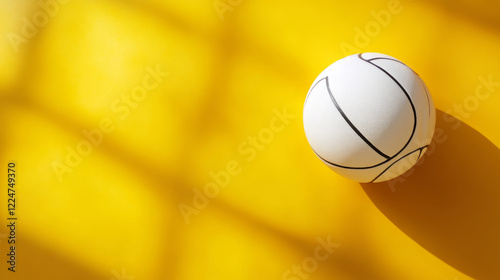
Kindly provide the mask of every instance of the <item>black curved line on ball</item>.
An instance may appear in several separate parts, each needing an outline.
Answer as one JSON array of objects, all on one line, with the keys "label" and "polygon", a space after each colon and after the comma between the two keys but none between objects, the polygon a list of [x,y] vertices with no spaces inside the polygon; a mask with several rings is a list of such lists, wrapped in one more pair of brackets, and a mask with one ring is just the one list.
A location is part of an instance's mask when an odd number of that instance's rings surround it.
[{"label": "black curved line on ball", "polygon": [[370,62],[374,60],[389,60],[397,62],[401,64],[402,64],[407,67],[415,73],[416,72],[404,63],[398,60],[393,58],[379,57],[374,57],[376,58],[366,59],[362,59],[369,62]]},{"label": "black curved line on ball", "polygon": [[[376,167],[386,163],[392,159],[393,158],[388,158],[382,162],[372,166],[362,167],[353,167],[340,165],[332,162],[322,157],[311,147],[313,151],[316,155],[317,156],[326,163],[336,167],[347,169],[368,169]],[[312,91],[320,82],[324,80],[326,81],[328,78],[328,76],[325,76],[325,77],[317,81],[311,89],[306,98],[306,100],[304,105],[304,107],[307,102],[308,97]],[[327,89],[330,93],[329,83]]]},{"label": "black curved line on ball", "polygon": [[421,82],[423,87],[426,94],[427,101],[428,105],[429,116],[430,118],[430,105],[429,94],[423,80],[417,72],[416,72],[410,67],[404,63],[396,59],[391,58],[379,57],[375,57],[377,58],[373,58],[366,60],[367,59],[363,59],[369,62],[370,62],[374,60],[388,60],[400,63],[401,64],[402,64],[412,71],[413,73],[417,75],[417,76]]},{"label": "black curved line on ball", "polygon": [[356,167],[344,166],[331,162],[326,159],[322,157],[313,149],[313,151],[316,155],[318,157],[326,163],[331,165],[337,167],[345,169],[361,170],[374,168],[384,164],[391,160],[392,159],[388,159],[382,162],[372,166],[362,167]]},{"label": "black curved line on ball", "polygon": [[[402,64],[408,68],[414,73],[418,76],[419,76],[417,72],[416,72],[410,67],[401,61],[398,60],[394,58],[380,57],[374,57],[376,58],[367,59],[363,59],[363,60],[371,62],[371,61],[376,60],[390,60]],[[360,53],[363,54],[365,53]]]},{"label": "black curved line on ball", "polygon": [[417,124],[417,116],[415,107],[412,101],[410,96],[406,90],[399,82],[396,78],[386,71],[386,70],[370,61],[367,60],[362,57],[362,53],[361,53],[357,55],[360,59],[374,66],[383,72],[389,77],[399,86],[406,96],[410,103],[412,110],[414,118],[414,124],[413,126],[411,135],[407,142],[400,151],[399,151],[389,159],[389,160],[396,157],[397,156],[408,146],[414,136],[416,130]]},{"label": "black curved line on ball", "polygon": [[[322,157],[313,149],[312,149],[315,154],[322,160],[326,163],[336,167],[347,169],[360,170],[369,169],[380,166],[388,162],[397,156],[407,147],[414,135],[416,128],[417,123],[416,112],[414,105],[410,97],[406,91],[398,81],[391,75],[383,69],[377,65],[371,62],[371,60],[382,59],[386,59],[396,61],[406,66],[407,65],[397,60],[385,58],[374,58],[369,61],[363,58],[361,53],[357,56],[362,60],[367,62],[378,68],[385,73],[394,80],[403,91],[407,97],[409,101],[413,111],[414,117],[414,124],[413,128],[412,133],[408,141],[400,151],[391,157],[384,157],[387,159],[377,164],[371,166],[361,167],[353,167],[340,165],[332,162]],[[334,99],[328,84],[328,75],[318,81],[311,89],[307,95],[305,103],[307,103],[307,100],[310,94],[317,84],[323,80],[326,80],[327,84],[327,89],[333,101]],[[343,113],[336,102],[335,100],[334,103],[339,111]],[[352,125],[353,130],[357,131],[357,129]],[[411,70],[418,76],[419,75],[407,66]],[[363,135],[362,138],[366,139]],[[360,137],[362,135],[358,134]],[[378,149],[375,148],[377,152]]]},{"label": "black curved line on ball", "polygon": [[389,169],[395,164],[405,158],[418,151],[420,152],[419,154],[419,158],[417,159],[417,163],[420,158],[420,156],[422,152],[422,150],[428,147],[428,145],[423,147],[422,147],[415,150],[407,154],[394,162],[390,165],[384,170],[376,177],[369,183],[373,183],[376,180],[381,176]]},{"label": "black curved line on ball", "polygon": [[348,124],[364,142],[369,146],[376,152],[383,157],[387,159],[391,158],[390,157],[382,152],[378,149],[360,132],[349,119],[344,112],[340,107],[332,93],[329,86],[329,81],[328,76],[324,78],[326,82],[326,87],[329,94],[330,98],[337,109],[344,119]]},{"label": "black curved line on ball", "polygon": [[314,89],[321,81],[325,79],[326,78],[321,78],[323,79],[318,80],[311,88],[306,97],[306,99],[304,103],[304,107],[306,105],[309,97],[311,93]]},{"label": "black curved line on ball", "polygon": [[431,110],[430,105],[430,99],[429,94],[427,90],[427,88],[423,80],[420,76],[418,76],[421,82],[422,87],[423,87],[426,94],[427,101],[428,105],[428,116],[430,117]]},{"label": "black curved line on ball", "polygon": [[374,60],[388,60],[396,62],[401,64],[405,66],[415,74],[419,77],[420,77],[417,72],[416,72],[410,67],[404,63],[398,60],[393,58],[377,57],[376,58],[366,59],[362,59],[369,62],[370,62]]}]

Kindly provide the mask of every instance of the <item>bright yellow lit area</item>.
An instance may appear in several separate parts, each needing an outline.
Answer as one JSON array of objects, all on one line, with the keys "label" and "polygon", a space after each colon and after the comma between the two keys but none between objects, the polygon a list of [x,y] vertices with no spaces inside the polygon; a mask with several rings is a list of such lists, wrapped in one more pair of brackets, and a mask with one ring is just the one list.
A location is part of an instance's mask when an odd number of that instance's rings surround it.
[{"label": "bright yellow lit area", "polygon": [[[500,4],[494,1],[445,0],[307,1],[223,0],[172,1],[76,0],[0,1],[0,279],[4,280],[167,280],[341,279],[346,280],[447,280],[500,279],[500,187],[500,51]],[[313,154],[303,131],[302,108],[309,87],[320,72],[334,61],[358,52],[380,52],[396,57],[413,68],[429,86],[438,113],[434,140],[418,166],[392,181],[376,184],[359,184],[333,173]]]}]

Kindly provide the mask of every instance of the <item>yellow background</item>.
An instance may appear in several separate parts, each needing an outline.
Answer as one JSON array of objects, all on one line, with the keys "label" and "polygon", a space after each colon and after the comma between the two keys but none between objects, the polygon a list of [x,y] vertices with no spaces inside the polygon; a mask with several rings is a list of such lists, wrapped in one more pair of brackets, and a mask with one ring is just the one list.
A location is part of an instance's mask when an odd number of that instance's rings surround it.
[{"label": "yellow background", "polygon": [[[500,195],[499,186],[500,153],[500,86],[494,86],[485,100],[474,97],[482,78],[500,82],[500,6],[497,1],[478,0],[398,1],[306,1],[222,0],[148,1],[128,0],[86,1],[74,0],[58,5],[57,13],[16,51],[7,34],[22,34],[23,17],[30,21],[42,9],[38,1],[1,1],[0,17],[0,151],[1,177],[0,279],[118,279],[282,279],[285,272],[314,254],[318,237],[341,245],[309,275],[309,279],[500,279]],[[354,51],[387,53],[409,64],[426,82],[436,103],[439,135],[421,165],[396,182],[370,185],[349,181],[330,171],[312,152],[302,131],[302,104],[312,81],[328,65]],[[17,161],[17,273],[7,272],[6,173],[8,160]],[[81,162],[58,181],[53,162],[65,163],[68,147],[73,148],[86,139],[81,130],[98,129],[101,119],[111,119],[115,127]],[[232,161],[238,162],[241,172],[186,223],[178,205],[193,205],[194,189],[201,190],[213,180],[209,172],[221,172]],[[149,69],[158,66],[170,75],[122,120],[111,109],[112,103],[141,83]],[[269,127],[277,109],[295,116],[251,159],[238,148]],[[392,5],[400,7],[383,25],[374,16]],[[357,29],[365,33],[376,25],[361,45]],[[356,49],[351,52],[341,49],[348,44]],[[465,114],[455,109],[463,105]]]}]

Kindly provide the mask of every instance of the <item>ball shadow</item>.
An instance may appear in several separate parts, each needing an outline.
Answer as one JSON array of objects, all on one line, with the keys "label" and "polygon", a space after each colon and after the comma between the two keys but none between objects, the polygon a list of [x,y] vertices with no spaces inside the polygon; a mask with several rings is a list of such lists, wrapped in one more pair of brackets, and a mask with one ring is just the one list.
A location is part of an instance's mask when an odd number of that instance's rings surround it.
[{"label": "ball shadow", "polygon": [[417,166],[400,177],[390,181],[376,184],[362,183],[362,187],[379,210],[407,235],[431,253],[460,271],[476,279],[500,279],[500,149],[473,128],[453,117],[438,110],[436,117],[436,131],[432,144]]}]

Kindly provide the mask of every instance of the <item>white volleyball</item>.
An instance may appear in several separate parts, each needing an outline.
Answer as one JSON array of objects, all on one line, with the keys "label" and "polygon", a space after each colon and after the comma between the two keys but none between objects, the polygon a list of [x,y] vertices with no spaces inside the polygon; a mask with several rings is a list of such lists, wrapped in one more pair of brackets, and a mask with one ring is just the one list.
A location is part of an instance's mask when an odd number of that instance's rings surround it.
[{"label": "white volleyball", "polygon": [[425,152],[432,139],[435,126],[435,107],[428,89],[422,79],[410,68],[400,61],[387,55],[375,53],[363,53],[346,57],[332,64],[321,73],[311,86],[304,105],[303,118],[305,133],[309,143],[316,154],[323,162],[338,174],[359,182],[380,182],[392,179],[402,174],[415,165]]}]

